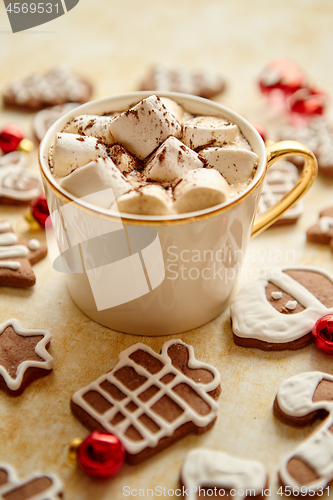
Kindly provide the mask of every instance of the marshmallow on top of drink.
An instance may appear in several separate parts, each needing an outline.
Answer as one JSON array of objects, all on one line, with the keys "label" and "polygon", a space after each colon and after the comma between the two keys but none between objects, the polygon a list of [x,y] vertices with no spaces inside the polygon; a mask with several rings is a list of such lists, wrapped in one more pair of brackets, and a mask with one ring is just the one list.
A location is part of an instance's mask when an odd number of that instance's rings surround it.
[{"label": "marshmallow on top of drink", "polygon": [[101,115],[82,115],[71,120],[57,136],[50,150],[49,164],[52,173],[61,187],[76,197],[108,210],[131,214],[150,215],[167,215],[187,213],[208,208],[231,200],[244,190],[253,178],[258,162],[258,158],[241,132],[238,126],[221,117],[193,115],[184,110],[181,106],[171,99],[151,95],[124,112]]}]

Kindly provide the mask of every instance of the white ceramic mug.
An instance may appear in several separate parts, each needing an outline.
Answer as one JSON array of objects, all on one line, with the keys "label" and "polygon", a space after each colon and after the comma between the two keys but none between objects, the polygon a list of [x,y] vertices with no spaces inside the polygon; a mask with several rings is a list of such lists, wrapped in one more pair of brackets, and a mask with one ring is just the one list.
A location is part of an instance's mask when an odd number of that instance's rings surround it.
[{"label": "white ceramic mug", "polygon": [[[307,191],[316,177],[317,165],[315,157],[307,147],[294,141],[283,141],[267,148],[254,127],[242,117],[216,102],[189,95],[158,91],[159,96],[169,97],[194,114],[221,116],[237,124],[259,158],[259,164],[253,180],[241,194],[231,201],[196,212],[170,216],[145,216],[125,214],[120,218],[119,214],[87,204],[84,199],[77,199],[59,186],[51,174],[48,163],[49,149],[56,135],[71,118],[83,114],[100,114],[127,109],[153,92],[134,92],[91,101],[71,111],[52,125],[41,142],[39,154],[40,167],[56,240],[60,256],[54,259],[54,267],[66,273],[69,292],[76,305],[90,318],[103,325],[122,332],[143,335],[162,335],[179,333],[199,326],[213,319],[226,308],[237,281],[238,273],[250,238],[268,227]],[[305,159],[303,170],[297,183],[283,200],[255,219],[259,197],[267,168],[277,160],[291,155],[299,155]]]}]

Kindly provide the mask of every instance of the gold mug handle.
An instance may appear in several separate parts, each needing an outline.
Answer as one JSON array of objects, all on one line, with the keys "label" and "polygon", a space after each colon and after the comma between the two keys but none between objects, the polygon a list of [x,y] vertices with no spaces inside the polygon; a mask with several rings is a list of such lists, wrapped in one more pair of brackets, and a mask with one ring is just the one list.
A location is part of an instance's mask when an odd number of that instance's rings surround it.
[{"label": "gold mug handle", "polygon": [[256,217],[254,222],[251,236],[255,237],[275,222],[285,211],[296,203],[309,189],[315,180],[318,170],[317,160],[311,150],[306,146],[296,141],[281,141],[266,147],[267,157],[267,165],[266,172],[276,161],[289,156],[302,156],[305,160],[303,168],[298,180],[292,189],[278,202],[261,214]]}]

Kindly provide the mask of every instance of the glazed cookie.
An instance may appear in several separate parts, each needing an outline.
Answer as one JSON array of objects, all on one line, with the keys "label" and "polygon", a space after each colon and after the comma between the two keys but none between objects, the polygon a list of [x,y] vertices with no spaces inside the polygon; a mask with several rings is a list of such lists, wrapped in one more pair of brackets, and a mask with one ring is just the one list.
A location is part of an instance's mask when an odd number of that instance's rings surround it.
[{"label": "glazed cookie", "polygon": [[72,411],[83,424],[92,430],[102,430],[115,434],[121,441],[126,451],[126,462],[133,464],[139,463],[183,437],[191,433],[202,433],[210,429],[216,420],[218,407],[215,401],[220,392],[220,375],[214,367],[196,360],[193,348],[177,340],[170,340],[163,345],[161,354],[157,354],[147,346],[139,343],[120,353],[119,361],[114,369],[74,394],[71,403]]},{"label": "glazed cookie", "polygon": [[196,500],[201,497],[219,498],[223,497],[227,498],[231,497],[237,500],[243,500],[251,498],[258,500],[265,497],[264,492],[268,482],[268,477],[264,467],[258,462],[240,459],[219,451],[215,451],[199,448],[193,450],[186,456],[181,473],[181,481],[183,488],[187,494],[182,495],[189,500]]},{"label": "glazed cookie", "polygon": [[57,120],[62,116],[79,106],[79,103],[70,102],[62,105],[59,105],[44,109],[36,113],[33,120],[33,128],[35,136],[39,142],[41,141],[47,131],[51,126]]},{"label": "glazed cookie", "polygon": [[320,372],[306,372],[289,378],[279,386],[274,404],[274,412],[276,416],[289,425],[300,426],[310,424],[318,417],[326,417],[321,426],[313,432],[307,440],[285,459],[279,471],[279,475],[282,485],[313,490],[319,493],[333,480],[333,376]]},{"label": "glazed cookie", "polygon": [[90,99],[92,88],[91,84],[85,79],[68,69],[59,67],[42,74],[35,74],[25,78],[17,79],[11,82],[4,91],[3,96],[3,101],[6,106],[35,111],[46,107],[64,104],[68,102],[73,102],[84,103]]},{"label": "glazed cookie", "polygon": [[40,330],[30,330],[22,328],[17,320],[11,319],[0,325],[0,388],[12,395],[19,395],[26,387],[30,382],[47,374],[53,369],[54,363],[53,359],[46,349],[50,342],[52,337],[48,331]]},{"label": "glazed cookie", "polygon": [[[258,214],[262,213],[279,201],[293,188],[299,177],[297,168],[293,163],[286,161],[279,161],[269,168],[266,174],[258,207]],[[281,216],[279,220],[274,223],[274,226],[283,225],[287,225],[296,223],[298,219],[303,212],[303,203],[299,200],[293,207],[289,209]]]},{"label": "glazed cookie", "polygon": [[39,178],[24,170],[25,162],[25,158],[24,154],[18,151],[15,151],[0,157],[0,204],[11,204],[18,205],[30,203],[33,199],[38,197],[42,191],[42,186]]},{"label": "glazed cookie", "polygon": [[32,265],[43,259],[47,253],[47,246],[36,239],[26,240],[20,239],[13,231],[9,222],[0,222],[0,286],[7,286],[30,287],[34,285],[36,281],[35,275],[32,269]]},{"label": "glazed cookie", "polygon": [[[310,120],[306,126],[298,127],[291,125],[285,125],[278,131],[279,140],[295,140],[304,144],[310,148],[316,156],[318,163],[319,172],[326,176],[333,177],[333,125],[322,118],[318,118]],[[292,160],[298,168],[303,164],[303,160],[299,157],[293,157]]]},{"label": "glazed cookie", "polygon": [[187,68],[168,68],[162,65],[155,65],[150,71],[143,83],[140,90],[170,91],[196,95],[207,98],[211,98],[220,93],[225,89],[225,79],[218,73],[211,71],[192,70]]},{"label": "glazed cookie", "polygon": [[24,480],[18,480],[13,469],[7,465],[0,464],[0,500],[58,500],[63,498],[63,488],[61,483],[57,476],[49,475],[35,474]]},{"label": "glazed cookie", "polygon": [[307,236],[307,241],[310,242],[324,244],[328,245],[333,253],[333,206],[320,212],[319,216],[319,220],[316,224],[309,228],[306,234]]},{"label": "glazed cookie", "polygon": [[245,285],[231,303],[231,316],[234,342],[238,345],[245,347],[253,347],[265,350],[282,350],[286,349],[295,350],[303,347],[312,342],[313,338],[311,332],[316,321],[325,315],[333,311],[333,278],[323,270],[311,268],[287,269],[270,268],[263,270],[259,279],[252,281]]}]

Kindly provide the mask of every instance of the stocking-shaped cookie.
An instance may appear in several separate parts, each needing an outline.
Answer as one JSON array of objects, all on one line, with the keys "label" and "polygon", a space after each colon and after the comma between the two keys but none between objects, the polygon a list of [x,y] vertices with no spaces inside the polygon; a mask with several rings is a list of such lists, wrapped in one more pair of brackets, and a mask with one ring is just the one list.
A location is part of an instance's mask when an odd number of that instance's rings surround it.
[{"label": "stocking-shaped cookie", "polygon": [[222,497],[231,497],[237,500],[244,500],[251,497],[257,500],[264,497],[264,492],[268,481],[268,477],[264,467],[261,463],[237,458],[222,452],[199,448],[193,450],[186,456],[181,473],[181,482],[185,491],[184,498],[191,500],[196,500],[201,497],[205,498],[207,496],[211,498]]},{"label": "stocking-shaped cookie", "polygon": [[330,248],[333,252],[333,206],[320,212],[319,217],[319,221],[314,225],[308,229],[307,233],[307,241],[317,243],[329,245]]},{"label": "stocking-shaped cookie", "polygon": [[275,268],[263,270],[259,279],[252,281],[245,285],[231,303],[231,317],[235,344],[247,347],[255,347],[267,350],[299,349],[313,341],[311,333],[313,327],[317,320],[329,313],[333,312],[333,278],[323,270],[311,268],[288,269],[282,270]]},{"label": "stocking-shaped cookie", "polygon": [[7,465],[0,464],[0,500],[58,500],[63,498],[63,488],[61,483],[57,476],[47,475],[35,474],[23,480],[17,479],[16,475],[12,468]]},{"label": "stocking-shaped cookie", "polygon": [[302,486],[313,490],[319,491],[327,486],[333,479],[333,376],[320,372],[307,372],[292,377],[283,382],[279,387],[274,404],[274,412],[284,422],[293,425],[305,425],[312,422],[318,417],[327,416],[322,424],[312,433],[310,437],[289,456],[284,461],[279,471],[279,476],[283,485],[301,488]]},{"label": "stocking-shaped cookie", "polygon": [[91,430],[102,430],[118,435],[127,453],[126,460],[130,463],[138,463],[182,437],[192,432],[201,433],[207,431],[213,424],[217,415],[217,405],[215,401],[220,391],[220,376],[216,369],[195,359],[193,348],[176,339],[163,344],[161,355],[157,354],[145,344],[136,344],[120,354],[118,363],[113,370],[74,394],[71,404],[73,413]]}]

